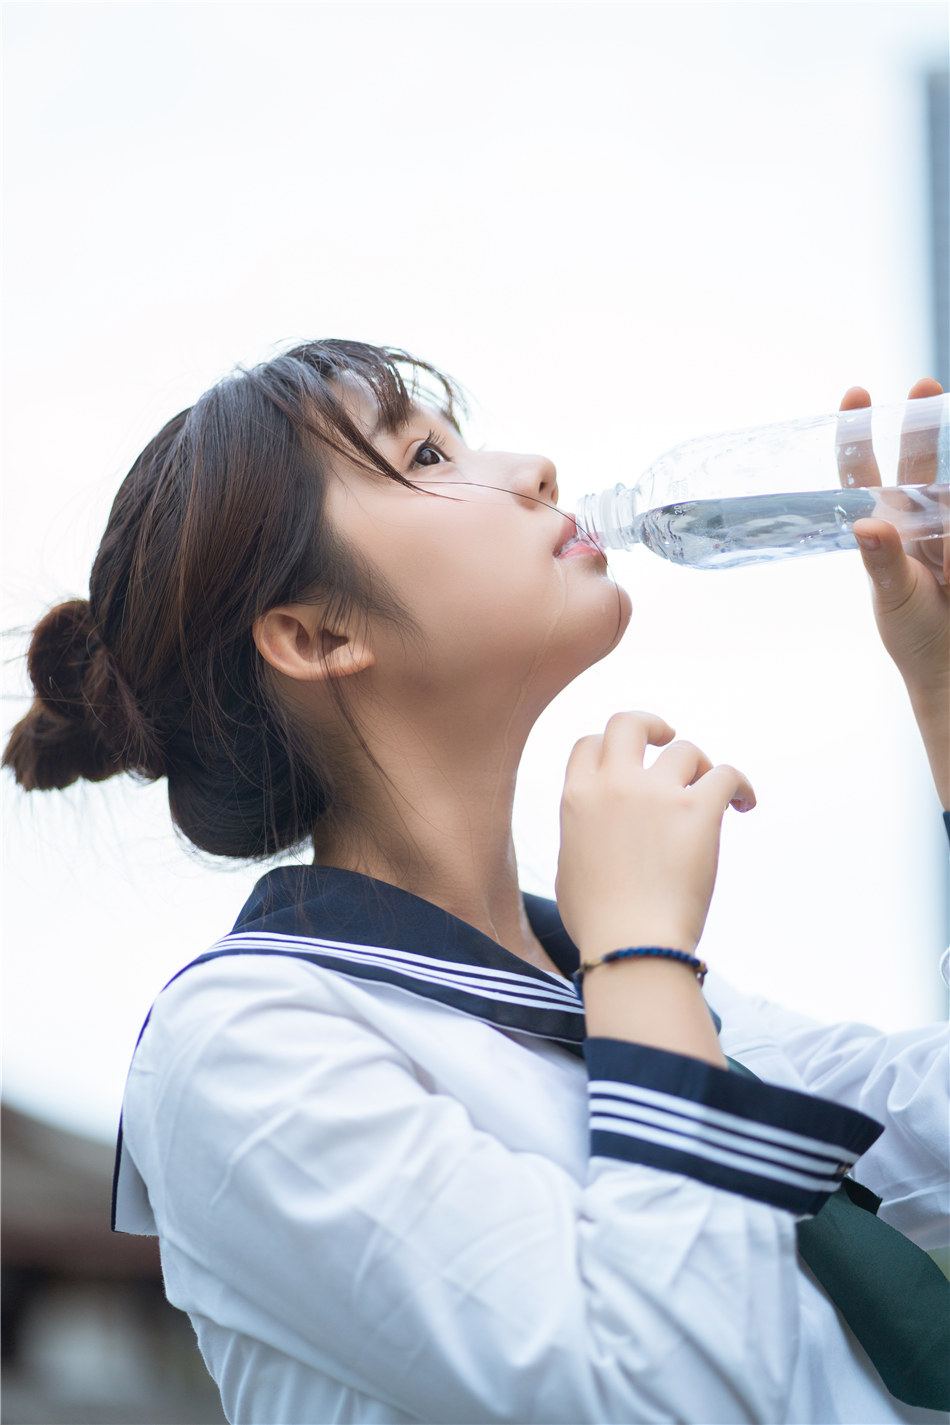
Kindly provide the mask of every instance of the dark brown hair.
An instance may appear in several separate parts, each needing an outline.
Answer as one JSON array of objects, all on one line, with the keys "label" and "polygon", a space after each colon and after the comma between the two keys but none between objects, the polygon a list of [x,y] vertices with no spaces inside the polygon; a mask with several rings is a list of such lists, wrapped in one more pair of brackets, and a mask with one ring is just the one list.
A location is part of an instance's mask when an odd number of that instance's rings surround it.
[{"label": "dark brown hair", "polygon": [[353,341],[327,340],[305,344],[221,382],[165,425],[139,456],[117,494],[90,578],[90,599],[60,603],[37,624],[29,649],[28,668],[36,694],[30,710],[13,730],[3,758],[23,788],[47,790],[128,771],[149,782],[167,776],[171,818],[197,848],[218,855],[252,860],[300,845],[333,806],[337,776],[331,755],[304,735],[278,697],[252,636],[253,623],[266,610],[292,601],[327,600],[332,613],[375,610],[398,620],[400,612],[353,550],[344,547],[322,516],[330,456],[343,455],[390,479],[411,484],[383,458],[342,405],[343,383],[354,379],[371,392],[385,427],[392,430],[407,420],[414,401],[436,405],[454,424],[465,403],[451,379],[405,353]]}]

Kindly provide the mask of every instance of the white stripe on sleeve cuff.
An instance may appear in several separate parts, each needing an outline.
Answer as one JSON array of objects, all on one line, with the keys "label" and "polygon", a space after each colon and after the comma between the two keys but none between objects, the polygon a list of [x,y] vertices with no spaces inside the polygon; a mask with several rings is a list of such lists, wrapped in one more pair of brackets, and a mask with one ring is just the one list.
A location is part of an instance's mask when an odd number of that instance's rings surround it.
[{"label": "white stripe on sleeve cuff", "polygon": [[770,1084],[678,1054],[616,1040],[591,1038],[584,1043],[589,1075],[591,1154],[655,1167],[678,1173],[803,1216],[818,1212],[859,1156],[879,1137],[883,1126],[864,1114],[822,1098]]}]

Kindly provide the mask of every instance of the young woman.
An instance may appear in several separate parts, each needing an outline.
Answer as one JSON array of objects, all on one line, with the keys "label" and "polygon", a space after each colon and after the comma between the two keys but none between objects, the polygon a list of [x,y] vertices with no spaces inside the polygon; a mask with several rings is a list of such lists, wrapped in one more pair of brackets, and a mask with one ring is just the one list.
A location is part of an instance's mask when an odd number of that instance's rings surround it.
[{"label": "young woman", "polygon": [[[938,1246],[946,1229],[946,1037],[940,1028],[885,1036],[860,1025],[821,1026],[731,990],[695,958],[713,888],[722,815],[756,800],[743,773],[710,761],[657,716],[622,712],[573,751],[564,790],[557,904],[520,894],[510,825],[516,767],[531,725],[556,692],[619,642],[631,610],[599,553],[558,509],[555,470],[547,459],[466,449],[451,381],[396,352],[331,340],[305,345],[215,387],[158,433],[122,484],[92,573],[89,598],[58,606],[37,627],[28,659],[37,699],[10,739],[5,759],[28,789],[127,772],[167,780],[173,820],[200,849],[227,857],[264,858],[313,839],[314,863],[272,869],[257,884],[234,929],[160,993],[136,1050],[126,1092],[116,1182],[116,1226],[159,1235],[168,1299],[189,1314],[230,1421],[270,1425],[352,1422],[914,1421],[944,1418],[939,1272],[918,1248]],[[862,524],[882,638],[904,675],[945,807],[950,807],[947,573],[906,555],[888,523]],[[869,453],[854,479],[875,480]],[[648,743],[665,750],[644,770]]]}]

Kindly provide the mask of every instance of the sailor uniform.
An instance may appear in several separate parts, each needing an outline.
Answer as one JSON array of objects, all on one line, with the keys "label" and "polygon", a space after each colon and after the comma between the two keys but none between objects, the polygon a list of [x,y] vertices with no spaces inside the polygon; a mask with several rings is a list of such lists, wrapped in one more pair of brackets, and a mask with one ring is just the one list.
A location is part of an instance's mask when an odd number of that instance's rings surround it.
[{"label": "sailor uniform", "polygon": [[[757,1079],[661,1050],[584,1036],[583,1008],[571,982],[532,966],[445,911],[387,884],[328,867],[282,867],[261,879],[232,933],[175,977],[156,1001],[135,1053],[125,1094],[113,1209],[118,1230],[159,1234],[167,1297],[190,1316],[229,1420],[244,1425],[323,1425],[327,1422],[688,1422],[692,1425],[754,1421],[828,1425],[947,1419],[894,1398],[796,1250],[796,1222],[819,1210],[860,1157],[859,1179],[882,1199],[880,1217],[927,1250],[945,1246],[947,1222],[947,1038],[944,1026],[886,1035],[859,1024],[824,1026],[736,992],[711,971],[705,986],[725,1051]],[[564,976],[578,959],[550,901],[524,897],[533,929]]]}]

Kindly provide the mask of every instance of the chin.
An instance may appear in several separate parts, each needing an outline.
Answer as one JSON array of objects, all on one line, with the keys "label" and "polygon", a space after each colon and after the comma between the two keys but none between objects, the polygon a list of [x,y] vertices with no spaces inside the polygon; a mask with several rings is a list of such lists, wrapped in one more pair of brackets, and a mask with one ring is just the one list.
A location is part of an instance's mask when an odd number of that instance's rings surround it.
[{"label": "chin", "polygon": [[608,584],[602,591],[603,596],[596,607],[586,609],[583,620],[577,618],[568,638],[561,645],[560,655],[549,666],[546,692],[548,702],[587,669],[602,660],[618,646],[630,622],[632,611],[632,602],[627,591],[614,584]]},{"label": "chin", "polygon": [[589,666],[603,659],[618,646],[629,625],[632,614],[632,600],[627,590],[616,584],[612,584],[604,591],[606,595],[598,623],[599,640],[593,633],[587,645],[588,658],[584,666]]}]

